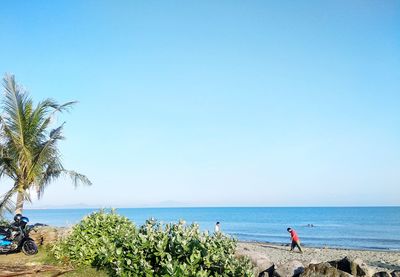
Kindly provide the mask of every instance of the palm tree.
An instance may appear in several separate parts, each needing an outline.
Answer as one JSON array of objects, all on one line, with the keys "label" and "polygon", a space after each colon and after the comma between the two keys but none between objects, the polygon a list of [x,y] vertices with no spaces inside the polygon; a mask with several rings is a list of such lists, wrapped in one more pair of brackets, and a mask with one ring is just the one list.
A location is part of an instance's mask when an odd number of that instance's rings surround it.
[{"label": "palm tree", "polygon": [[[75,187],[80,183],[91,185],[91,182],[87,177],[74,171],[67,170],[62,166],[61,157],[57,144],[61,140],[65,138],[62,135],[63,124],[55,129],[50,129],[50,125],[55,114],[68,110],[76,102],[70,102],[60,105],[51,99],[47,99],[39,103],[34,107],[33,102],[25,90],[17,84],[13,75],[7,75],[3,78],[4,96],[4,100],[2,104],[3,112],[0,116],[0,178],[6,176],[12,180],[13,184],[12,188],[6,193],[0,201],[0,210],[6,209],[11,212],[15,206],[15,213],[22,213],[24,202],[27,201],[31,202],[30,191],[35,189],[39,198],[42,196],[46,186],[56,179],[63,175],[71,177]],[[17,195],[16,204],[11,200]]]}]

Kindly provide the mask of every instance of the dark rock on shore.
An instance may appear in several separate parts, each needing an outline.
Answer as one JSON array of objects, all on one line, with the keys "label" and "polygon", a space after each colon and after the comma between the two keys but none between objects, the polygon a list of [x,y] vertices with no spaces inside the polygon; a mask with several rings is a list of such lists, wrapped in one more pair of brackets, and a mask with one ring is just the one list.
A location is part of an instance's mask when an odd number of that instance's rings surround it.
[{"label": "dark rock on shore", "polygon": [[380,271],[382,272],[378,272],[372,275],[372,277],[391,277],[389,273],[385,271]]},{"label": "dark rock on shore", "polygon": [[319,277],[323,276],[332,277],[349,277],[353,275],[338,269],[329,264],[331,263],[324,262],[324,263],[315,264],[311,264],[307,267],[305,268],[303,273],[299,276],[304,277]]},{"label": "dark rock on shore", "polygon": [[391,276],[394,277],[400,277],[400,270],[393,270],[395,271],[391,272]]},{"label": "dark rock on shore", "polygon": [[370,276],[372,275],[367,265],[365,264],[360,260],[359,259],[353,260],[347,257],[343,258],[344,259],[329,262],[330,265],[342,271],[344,271],[354,276],[361,276],[359,277],[366,276]]},{"label": "dark rock on shore", "polygon": [[400,271],[394,271],[390,274],[384,270],[376,273],[370,268],[360,259],[351,259],[347,257],[337,260],[327,262],[315,263],[311,263],[307,266],[303,266],[302,262],[295,260],[291,260],[284,263],[276,264],[269,262],[264,264],[260,262],[258,254],[252,253],[254,255],[251,255],[253,263],[258,267],[259,277],[318,277],[322,276],[335,277],[348,277],[352,276],[357,277],[400,277]]}]

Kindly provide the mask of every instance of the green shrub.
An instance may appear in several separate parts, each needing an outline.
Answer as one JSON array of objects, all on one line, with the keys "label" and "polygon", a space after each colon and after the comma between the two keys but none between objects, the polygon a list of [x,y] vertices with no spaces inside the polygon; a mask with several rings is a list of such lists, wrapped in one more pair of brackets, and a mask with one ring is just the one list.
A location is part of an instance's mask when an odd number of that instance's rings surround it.
[{"label": "green shrub", "polygon": [[128,219],[117,214],[113,210],[109,213],[100,210],[99,212],[93,213],[86,217],[78,224],[74,226],[71,235],[54,246],[52,250],[56,258],[64,263],[70,263],[82,265],[91,265],[95,264],[99,256],[102,252],[107,252],[109,248],[116,244],[118,244],[120,240],[129,240],[130,236],[135,236],[137,230],[132,222]]},{"label": "green shrub", "polygon": [[111,275],[120,276],[247,276],[253,276],[252,266],[248,259],[235,257],[236,241],[221,234],[213,235],[200,231],[198,225],[193,224],[187,227],[182,221],[176,224],[168,224],[164,226],[153,220],[148,220],[141,228],[136,228],[129,220],[114,213],[106,213],[102,211],[93,214],[82,220],[80,224],[76,225],[69,237],[55,246],[54,251],[56,258],[64,262],[71,262],[75,264],[90,264],[99,268],[106,269]]}]

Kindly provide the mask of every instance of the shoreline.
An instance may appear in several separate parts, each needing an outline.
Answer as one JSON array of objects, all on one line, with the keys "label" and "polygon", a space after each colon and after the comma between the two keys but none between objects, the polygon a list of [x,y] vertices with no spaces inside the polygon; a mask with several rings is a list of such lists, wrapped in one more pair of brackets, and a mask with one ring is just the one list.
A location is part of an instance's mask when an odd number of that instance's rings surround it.
[{"label": "shoreline", "polygon": [[[334,246],[326,245],[322,246],[305,244],[301,243],[301,247],[303,248],[314,249],[328,249],[335,250],[356,251],[364,251],[369,252],[367,251],[378,252],[399,253],[400,253],[400,249],[392,249],[384,248],[386,249],[374,248],[357,248]],[[290,243],[272,242],[267,241],[247,240],[238,240],[237,238],[237,242],[240,243],[247,244],[245,243],[254,244],[263,244],[272,246],[289,247],[290,247]]]},{"label": "shoreline", "polygon": [[[363,251],[367,252],[371,251],[376,252],[400,253],[400,248],[389,248],[363,247],[358,248],[356,247],[352,247],[332,245],[327,244],[321,245],[316,245],[301,243],[301,246],[311,249],[330,249],[334,250],[355,251]],[[262,244],[274,246],[287,247],[291,246],[289,242],[285,243],[286,242],[275,242],[256,240],[243,240],[239,239],[237,235],[226,233],[223,234],[234,239],[239,243]],[[53,229],[62,230],[66,230],[72,228],[76,223],[66,226],[49,225],[45,224],[41,225],[38,225],[38,227],[47,227]],[[209,234],[213,232],[208,230]],[[41,222],[36,224],[42,224]],[[206,229],[202,231],[207,231]]]}]

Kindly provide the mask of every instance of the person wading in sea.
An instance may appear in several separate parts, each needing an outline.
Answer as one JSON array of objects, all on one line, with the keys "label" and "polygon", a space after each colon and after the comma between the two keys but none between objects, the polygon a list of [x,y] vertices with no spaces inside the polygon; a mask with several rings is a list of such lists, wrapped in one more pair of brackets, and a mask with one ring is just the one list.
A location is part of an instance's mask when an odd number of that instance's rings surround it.
[{"label": "person wading in sea", "polygon": [[290,234],[291,238],[291,247],[290,251],[293,251],[296,246],[300,251],[302,254],[303,252],[303,251],[300,245],[300,241],[298,236],[296,232],[296,231],[291,228],[287,228],[287,230]]}]

